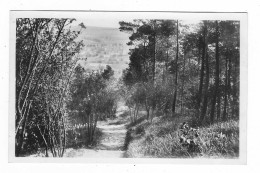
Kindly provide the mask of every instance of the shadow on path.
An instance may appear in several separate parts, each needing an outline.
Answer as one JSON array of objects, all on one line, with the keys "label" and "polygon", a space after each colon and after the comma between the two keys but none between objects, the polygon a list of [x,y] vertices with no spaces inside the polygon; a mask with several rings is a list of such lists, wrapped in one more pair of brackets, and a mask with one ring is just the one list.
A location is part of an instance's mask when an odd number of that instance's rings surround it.
[{"label": "shadow on path", "polygon": [[102,136],[101,136],[97,146],[92,149],[87,149],[83,148],[77,149],[70,148],[66,149],[66,151],[64,155],[64,157],[76,157],[97,158],[121,158],[125,157],[125,150],[124,152],[125,146],[124,148],[126,134],[127,130],[126,129],[126,123],[127,123],[124,118],[119,115],[125,113],[125,107],[123,106],[118,109],[117,113],[117,117],[116,119],[98,122],[97,127],[102,132]]}]

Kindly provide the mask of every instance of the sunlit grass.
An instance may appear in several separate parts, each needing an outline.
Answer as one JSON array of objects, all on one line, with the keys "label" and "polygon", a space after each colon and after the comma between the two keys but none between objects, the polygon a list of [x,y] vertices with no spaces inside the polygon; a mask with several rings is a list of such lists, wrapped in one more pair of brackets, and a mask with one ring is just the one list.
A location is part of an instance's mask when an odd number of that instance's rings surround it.
[{"label": "sunlit grass", "polygon": [[198,144],[201,152],[191,152],[185,147],[180,143],[179,129],[181,124],[184,122],[190,122],[192,121],[191,117],[185,116],[179,116],[177,117],[165,117],[155,118],[152,123],[144,120],[133,126],[129,129],[127,138],[129,138],[126,152],[128,157],[139,157],[180,158],[202,157],[219,158],[237,158],[239,155],[239,122],[232,120],[225,122],[220,122],[204,127],[199,127],[199,131]]}]

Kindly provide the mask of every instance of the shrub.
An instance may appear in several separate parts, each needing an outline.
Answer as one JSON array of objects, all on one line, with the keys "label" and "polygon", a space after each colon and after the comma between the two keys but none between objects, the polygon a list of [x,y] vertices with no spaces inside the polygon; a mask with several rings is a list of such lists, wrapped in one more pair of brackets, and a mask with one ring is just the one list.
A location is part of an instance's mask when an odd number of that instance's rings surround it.
[{"label": "shrub", "polygon": [[183,147],[191,154],[193,155],[195,153],[201,153],[201,148],[199,144],[199,129],[193,128],[189,126],[187,122],[183,122],[179,130],[179,141],[182,146]]}]

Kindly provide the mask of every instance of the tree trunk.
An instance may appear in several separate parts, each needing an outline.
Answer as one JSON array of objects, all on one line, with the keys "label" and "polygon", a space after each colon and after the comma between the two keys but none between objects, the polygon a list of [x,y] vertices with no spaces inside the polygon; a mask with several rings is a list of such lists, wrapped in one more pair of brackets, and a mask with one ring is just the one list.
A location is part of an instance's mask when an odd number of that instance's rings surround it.
[{"label": "tree trunk", "polygon": [[220,120],[221,108],[221,96],[219,92],[219,95],[217,97],[217,120],[219,121]]},{"label": "tree trunk", "polygon": [[226,55],[225,70],[225,83],[224,98],[224,107],[222,120],[225,121],[227,120],[227,107],[228,91],[228,49]]},{"label": "tree trunk", "polygon": [[130,106],[129,108],[130,118],[131,124],[133,122],[132,117],[132,111]]},{"label": "tree trunk", "polygon": [[21,119],[19,124],[22,124],[20,125],[19,125],[15,135],[15,139],[16,143],[15,148],[15,155],[17,158],[20,154],[23,147],[24,138],[25,132],[27,125],[27,121],[29,114],[32,102],[30,100],[30,102],[28,106],[26,110],[25,108],[24,114]]},{"label": "tree trunk", "polygon": [[63,138],[62,145],[63,143],[62,150],[62,158],[63,156],[65,151],[66,145],[66,132],[64,118],[64,114],[62,118],[63,134]]},{"label": "tree trunk", "polygon": [[214,121],[215,109],[216,101],[217,97],[219,94],[219,30],[218,21],[216,21],[216,45],[215,56],[216,60],[215,69],[215,83],[213,96],[212,101],[211,108],[210,119],[212,123]]},{"label": "tree trunk", "polygon": [[136,104],[135,108],[134,117],[134,122],[136,122],[139,110],[139,104]]},{"label": "tree trunk", "polygon": [[179,34],[178,36],[179,32],[178,25],[178,19],[177,22],[177,34],[176,38],[177,44],[176,56],[175,69],[176,70],[175,77],[175,88],[173,100],[172,109],[172,115],[173,117],[176,111],[176,105],[177,97],[178,81],[178,64],[179,48],[179,43],[178,38],[179,40]]},{"label": "tree trunk", "polygon": [[198,116],[200,115],[200,108],[202,97],[203,84],[204,78],[204,74],[205,58],[205,52],[206,50],[204,45],[202,48],[201,64],[200,75],[199,89],[198,92],[197,108],[197,112]]},{"label": "tree trunk", "polygon": [[236,117],[239,117],[239,96],[238,98],[239,92],[239,85],[238,81],[239,77],[239,70],[236,69],[239,69],[239,57],[234,57],[234,62],[233,73],[232,78],[233,76],[233,87],[232,91],[233,89],[232,96],[233,97],[232,104],[232,115]]},{"label": "tree trunk", "polygon": [[148,104],[147,101],[147,97],[145,103],[145,104],[147,115],[147,119],[148,121],[150,116],[149,111],[150,109]]},{"label": "tree trunk", "polygon": [[163,82],[167,82],[167,76],[168,72],[167,74],[168,70],[168,63],[169,59],[168,46],[168,41],[167,43],[167,48],[166,55],[166,59],[164,63],[165,67],[165,74],[164,72]]},{"label": "tree trunk", "polygon": [[183,114],[183,104],[184,100],[183,102],[184,96],[184,90],[185,76],[185,59],[186,61],[185,56],[185,52],[183,58],[184,59],[183,62],[184,60],[183,65],[183,72],[182,81],[181,96],[181,114]]},{"label": "tree trunk", "polygon": [[156,63],[156,34],[154,34],[154,45],[153,52],[154,50],[153,54],[154,52],[153,59],[153,83],[154,85],[155,77],[155,73],[156,67],[155,69]]},{"label": "tree trunk", "polygon": [[203,100],[203,104],[201,110],[201,115],[200,119],[201,123],[203,121],[205,117],[207,112],[208,100],[208,93],[209,77],[209,56],[207,52],[207,45],[208,47],[207,38],[207,23],[205,20],[204,25],[204,39],[205,59],[206,76],[205,81],[205,86],[203,96],[204,97]]},{"label": "tree trunk", "polygon": [[95,132],[96,128],[98,119],[99,119],[99,114],[95,114],[94,119],[94,124],[92,134],[92,142],[95,134]]},{"label": "tree trunk", "polygon": [[232,68],[232,64],[231,59],[232,61],[232,55],[233,55],[231,51],[229,52],[228,65],[228,79],[227,79],[228,81],[227,88],[228,86],[227,91],[227,102],[228,100],[227,115],[228,115],[227,117],[228,119],[230,107],[230,96],[231,92],[230,94],[231,90],[231,76]]}]

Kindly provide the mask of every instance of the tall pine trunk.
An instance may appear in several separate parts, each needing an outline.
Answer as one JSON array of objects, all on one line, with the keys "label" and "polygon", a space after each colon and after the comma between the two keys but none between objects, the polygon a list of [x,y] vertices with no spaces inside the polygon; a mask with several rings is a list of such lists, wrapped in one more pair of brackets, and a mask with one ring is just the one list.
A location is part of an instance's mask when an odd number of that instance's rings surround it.
[{"label": "tall pine trunk", "polygon": [[154,32],[152,36],[153,36],[153,52],[152,67],[152,74],[153,86],[155,81],[155,76],[156,66],[155,68],[156,64],[156,20],[154,20],[153,23],[153,28]]},{"label": "tall pine trunk", "polygon": [[219,94],[219,30],[218,21],[216,21],[216,45],[215,56],[216,60],[215,69],[215,81],[214,92],[212,100],[211,109],[210,118],[211,122],[213,122],[215,117],[214,118],[215,112],[215,108],[217,97]]},{"label": "tall pine trunk", "polygon": [[[198,93],[197,108],[197,113],[199,117],[200,114],[200,108],[202,97],[203,83],[204,79],[204,75],[205,59],[205,50],[206,52],[205,46],[202,46],[201,64],[200,75],[199,79],[200,77],[199,87]],[[201,46],[199,46],[199,49],[201,49]]]},{"label": "tall pine trunk", "polygon": [[168,72],[167,74],[168,68],[168,61],[169,57],[168,48],[168,43],[167,41],[167,46],[166,57],[166,61],[164,63],[165,67],[165,71],[163,77],[163,82],[167,82],[167,76]]},{"label": "tall pine trunk", "polygon": [[182,79],[181,96],[181,114],[183,114],[183,104],[184,100],[183,102],[184,96],[184,90],[185,76],[185,59],[186,61],[185,57],[185,53],[184,52],[183,61],[184,61],[183,64],[183,71],[182,74],[183,72],[182,76],[183,74]]},{"label": "tall pine trunk", "polygon": [[227,104],[228,96],[228,60],[229,62],[228,58],[229,54],[227,49],[226,55],[225,70],[225,82],[224,97],[224,107],[222,120],[225,121],[227,120],[227,106],[228,102]]},{"label": "tall pine trunk", "polygon": [[232,61],[232,55],[233,55],[231,50],[229,51],[228,64],[228,69],[227,84],[227,119],[229,115],[230,105],[230,96],[231,92],[230,94],[231,88],[231,76],[232,68],[232,64],[231,59]]},{"label": "tall pine trunk", "polygon": [[203,96],[203,102],[202,106],[201,111],[200,121],[203,121],[205,117],[207,112],[208,100],[208,93],[209,77],[209,56],[207,52],[207,45],[208,47],[207,38],[207,23],[205,20],[204,25],[204,37],[203,35],[204,39],[204,46],[205,52],[204,50],[205,55],[204,53],[205,59],[205,69],[206,71],[205,76],[206,74],[205,79],[205,84]]},{"label": "tall pine trunk", "polygon": [[232,115],[236,117],[239,117],[239,96],[238,98],[239,94],[239,85],[238,81],[239,77],[239,70],[236,69],[239,69],[239,57],[234,57],[234,62],[233,73],[232,78],[233,76],[233,87],[232,91],[233,89],[232,96],[233,97],[232,104]]},{"label": "tall pine trunk", "polygon": [[217,97],[217,120],[220,120],[221,110],[221,94],[219,93]]},{"label": "tall pine trunk", "polygon": [[155,69],[156,63],[156,34],[154,34],[154,42],[153,47],[154,45],[153,50],[153,75],[152,80],[153,78],[153,83],[154,85],[155,77],[155,73],[156,67]]},{"label": "tall pine trunk", "polygon": [[178,25],[178,19],[177,22],[177,35],[176,39],[177,43],[176,58],[175,67],[176,72],[175,73],[175,89],[173,98],[172,109],[172,113],[173,117],[176,111],[176,103],[177,97],[178,81],[178,64],[179,48],[179,43],[178,39],[179,35],[178,36],[179,32]]}]

